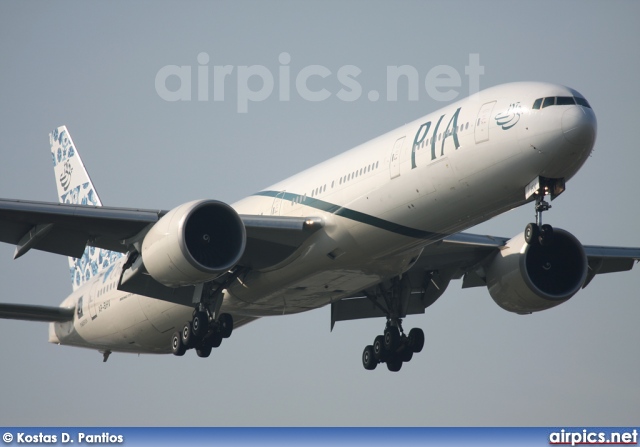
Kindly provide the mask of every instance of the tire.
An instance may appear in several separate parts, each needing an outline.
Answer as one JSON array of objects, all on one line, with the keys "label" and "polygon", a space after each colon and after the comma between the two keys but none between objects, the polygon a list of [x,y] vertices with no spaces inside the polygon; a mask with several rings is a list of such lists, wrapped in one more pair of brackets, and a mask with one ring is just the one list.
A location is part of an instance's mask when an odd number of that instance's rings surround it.
[{"label": "tire", "polygon": [[183,327],[181,333],[180,332],[182,344],[184,345],[185,349],[191,349],[195,344],[195,337],[193,333],[192,328],[190,323],[186,323]]},{"label": "tire", "polygon": [[209,357],[213,348],[211,344],[206,342],[203,342],[196,347],[196,352],[198,357],[205,358]]},{"label": "tire", "polygon": [[525,228],[524,233],[524,238],[528,245],[537,242],[539,238],[540,232],[540,230],[537,224],[533,223],[529,223]]},{"label": "tire", "polygon": [[538,238],[540,245],[548,245],[552,242],[553,238],[553,228],[550,224],[545,224],[541,226],[540,231]]},{"label": "tire", "polygon": [[223,340],[222,336],[220,334],[216,333],[209,338],[208,343],[214,348],[218,348],[221,344]]},{"label": "tire", "polygon": [[182,340],[181,333],[177,331],[173,334],[171,341],[171,343],[172,353],[177,356],[182,356],[184,355],[186,351],[186,347],[183,345]]},{"label": "tire", "polygon": [[400,334],[398,328],[393,326],[389,326],[391,327],[386,328],[384,332],[384,348],[387,353],[393,353],[397,349],[400,339]]},{"label": "tire", "polygon": [[407,362],[411,361],[414,354],[414,353],[408,346],[406,349],[402,351],[401,355],[400,355],[402,362]]},{"label": "tire", "polygon": [[373,346],[374,355],[375,359],[379,361],[380,362],[384,361],[386,356],[386,352],[384,344],[384,336],[380,335],[375,338]]},{"label": "tire", "polygon": [[226,313],[222,313],[218,318],[218,330],[222,338],[228,338],[231,336],[233,329],[233,319],[231,315]]},{"label": "tire", "polygon": [[400,371],[401,368],[403,363],[401,359],[394,359],[392,360],[387,362],[387,367],[389,371],[396,372]]},{"label": "tire", "polygon": [[196,312],[191,323],[193,335],[200,340],[207,333],[209,320],[207,312]]},{"label": "tire", "polygon": [[362,361],[363,365],[366,370],[374,370],[377,366],[378,362],[375,358],[372,344],[365,347],[362,356]]},{"label": "tire", "polygon": [[421,328],[414,328],[410,330],[408,337],[409,337],[409,346],[414,353],[419,353],[423,349],[425,340],[424,333]]}]

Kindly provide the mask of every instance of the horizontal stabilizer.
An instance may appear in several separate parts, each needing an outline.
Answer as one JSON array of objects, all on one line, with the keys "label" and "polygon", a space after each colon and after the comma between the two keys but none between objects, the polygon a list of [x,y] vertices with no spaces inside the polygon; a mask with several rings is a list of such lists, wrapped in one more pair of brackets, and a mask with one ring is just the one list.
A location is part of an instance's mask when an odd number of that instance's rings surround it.
[{"label": "horizontal stabilizer", "polygon": [[0,318],[5,319],[10,319],[47,322],[64,322],[73,320],[75,308],[67,308],[33,305],[11,304],[0,303]]}]

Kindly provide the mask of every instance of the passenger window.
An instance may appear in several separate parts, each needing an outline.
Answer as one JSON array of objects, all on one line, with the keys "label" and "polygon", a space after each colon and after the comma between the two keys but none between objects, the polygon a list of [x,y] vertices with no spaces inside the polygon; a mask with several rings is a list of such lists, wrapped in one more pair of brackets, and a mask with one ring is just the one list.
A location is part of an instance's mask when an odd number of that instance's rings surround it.
[{"label": "passenger window", "polygon": [[533,105],[532,109],[540,109],[542,104],[543,98],[536,99]]},{"label": "passenger window", "polygon": [[575,103],[575,101],[573,97],[557,97],[556,100],[556,105],[574,105]]},{"label": "passenger window", "polygon": [[555,97],[549,97],[544,99],[542,107],[543,108],[550,106],[553,106],[555,103]]}]

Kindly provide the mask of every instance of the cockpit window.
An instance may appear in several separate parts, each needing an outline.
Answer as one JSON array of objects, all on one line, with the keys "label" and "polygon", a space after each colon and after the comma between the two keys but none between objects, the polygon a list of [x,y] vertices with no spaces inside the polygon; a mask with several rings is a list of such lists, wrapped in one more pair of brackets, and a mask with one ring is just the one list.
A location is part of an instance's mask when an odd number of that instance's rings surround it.
[{"label": "cockpit window", "polygon": [[542,108],[546,108],[546,107],[555,105],[555,97],[548,97],[544,99],[542,107]]},{"label": "cockpit window", "polygon": [[575,99],[577,104],[588,108],[591,108],[590,104],[588,102],[585,98],[577,97],[576,95]]},{"label": "cockpit window", "polygon": [[556,105],[574,105],[575,103],[575,101],[573,97],[569,96],[570,97],[557,97],[556,100]]},{"label": "cockpit window", "polygon": [[574,105],[576,104],[584,107],[591,108],[591,107],[585,98],[577,96],[566,96],[561,97],[554,97],[540,98],[536,99],[531,109],[539,109],[555,105]]}]

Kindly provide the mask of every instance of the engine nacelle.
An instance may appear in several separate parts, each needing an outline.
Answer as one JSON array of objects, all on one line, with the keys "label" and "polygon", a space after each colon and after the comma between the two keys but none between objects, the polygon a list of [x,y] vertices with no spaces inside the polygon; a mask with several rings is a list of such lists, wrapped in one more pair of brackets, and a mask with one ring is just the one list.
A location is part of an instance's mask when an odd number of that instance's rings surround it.
[{"label": "engine nacelle", "polygon": [[537,243],[529,244],[525,242],[523,233],[510,240],[504,249],[498,253],[487,269],[487,286],[494,301],[505,310],[521,314],[526,314],[551,308],[565,302],[578,292],[584,283],[587,275],[587,258],[581,243],[571,234],[564,230],[554,228],[552,240],[543,246]]},{"label": "engine nacelle", "polygon": [[145,268],[155,280],[168,287],[177,287],[201,283],[215,278],[236,265],[244,253],[246,242],[246,231],[242,221],[234,209],[222,202],[210,200],[202,200],[185,203],[175,208],[162,217],[149,231],[143,240],[141,254]]}]

